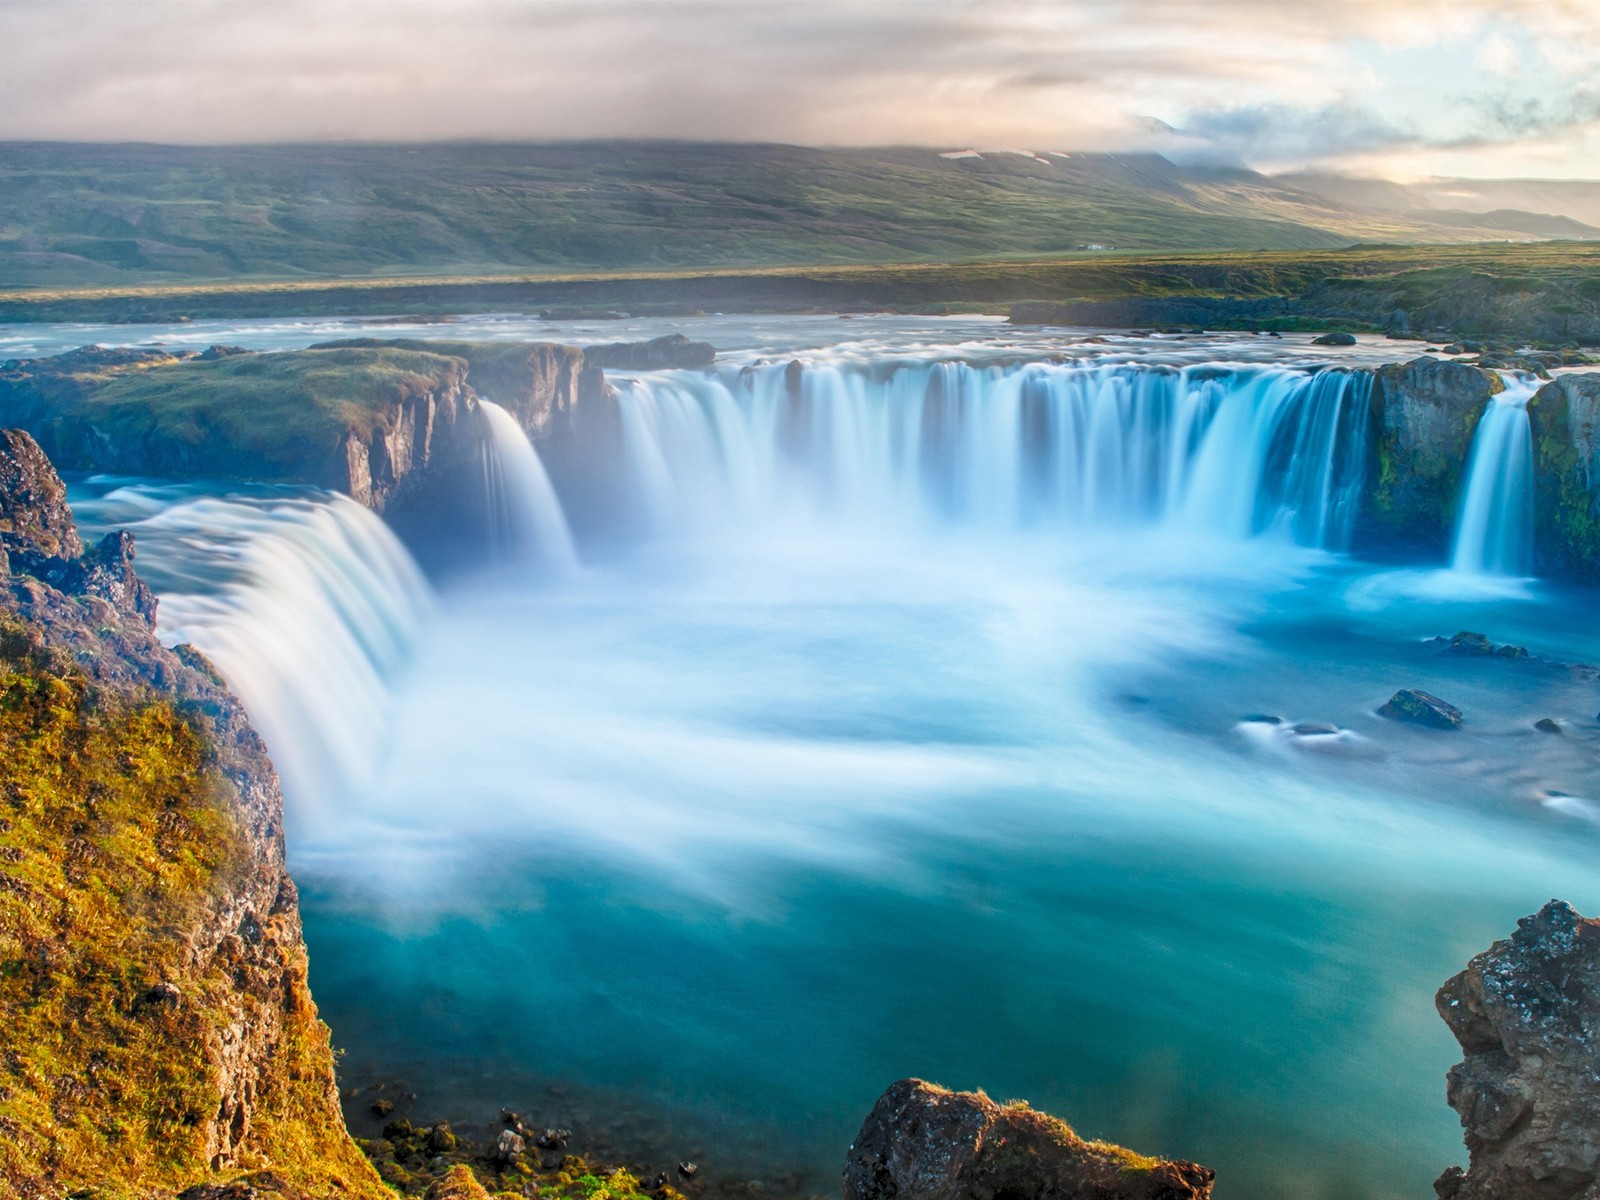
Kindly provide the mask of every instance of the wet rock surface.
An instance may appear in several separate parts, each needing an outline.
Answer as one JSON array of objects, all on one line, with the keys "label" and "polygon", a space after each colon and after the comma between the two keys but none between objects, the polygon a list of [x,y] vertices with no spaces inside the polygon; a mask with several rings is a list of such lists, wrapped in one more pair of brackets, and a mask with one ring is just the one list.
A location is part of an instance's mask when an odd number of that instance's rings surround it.
[{"label": "wet rock surface", "polygon": [[1562,376],[1540,389],[1528,403],[1535,452],[1534,509],[1536,570],[1593,581],[1600,579],[1600,373],[1575,373]]},{"label": "wet rock surface", "polygon": [[1379,715],[1390,719],[1439,730],[1455,730],[1461,728],[1463,715],[1460,709],[1433,694],[1416,689],[1402,689],[1394,694],[1378,711]]},{"label": "wet rock surface", "polygon": [[1594,1196],[1600,1187],[1600,921],[1582,918],[1570,905],[1554,899],[1536,914],[1519,920],[1516,932],[1477,957],[1438,991],[1435,1005],[1460,1044],[1465,1058],[1448,1072],[1448,1102],[1460,1115],[1469,1157],[1468,1168],[1450,1167],[1434,1185],[1441,1200],[1557,1200]]},{"label": "wet rock surface", "polygon": [[1491,397],[1505,388],[1497,374],[1462,363],[1423,357],[1405,364],[1382,367],[1373,375],[1371,448],[1357,528],[1357,546],[1399,547],[1432,553],[1442,552],[1453,530],[1465,463],[1477,424]]},{"label": "wet rock surface", "polygon": [[955,1093],[920,1080],[906,1079],[893,1084],[878,1101],[849,1151],[844,1173],[843,1200],[1035,1200],[1147,1198],[1151,1200],[1184,1200],[1210,1197],[1215,1175],[1210,1169],[1190,1162],[1158,1160],[1103,1143],[1084,1141],[1061,1121],[1017,1103],[1000,1105],[981,1093]]}]

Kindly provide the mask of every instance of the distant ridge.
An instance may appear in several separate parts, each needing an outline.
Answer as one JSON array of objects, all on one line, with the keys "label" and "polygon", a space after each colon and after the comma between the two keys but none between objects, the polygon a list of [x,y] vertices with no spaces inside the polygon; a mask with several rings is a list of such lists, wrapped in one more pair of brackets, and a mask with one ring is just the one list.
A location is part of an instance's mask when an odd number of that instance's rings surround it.
[{"label": "distant ridge", "polygon": [[824,149],[762,144],[614,141],[537,144],[467,143],[178,147],[138,144],[0,143],[0,288],[229,280],[944,261],[1115,251],[1329,249],[1360,242],[1419,243],[1600,238],[1600,230],[1563,208],[1524,209],[1512,201],[1563,200],[1600,220],[1600,186],[1445,180],[1425,188],[1324,176],[1270,177],[1242,169],[1179,166],[1159,156],[920,148]]}]

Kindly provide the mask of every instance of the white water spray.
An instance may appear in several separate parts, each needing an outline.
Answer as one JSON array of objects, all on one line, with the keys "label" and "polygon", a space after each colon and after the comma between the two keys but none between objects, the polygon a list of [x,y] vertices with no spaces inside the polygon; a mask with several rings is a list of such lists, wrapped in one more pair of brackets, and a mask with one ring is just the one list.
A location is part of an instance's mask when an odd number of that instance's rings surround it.
[{"label": "white water spray", "polygon": [[301,824],[324,817],[369,780],[385,745],[393,680],[407,659],[432,599],[428,586],[406,550],[377,516],[342,495],[200,497],[173,487],[149,489],[134,486],[77,507],[86,528],[112,522],[133,530],[140,546],[140,569],[160,592],[159,635],[169,645],[189,642],[210,658],[239,697],[265,741],[291,801],[290,814]]},{"label": "white water spray", "polygon": [[489,512],[491,540],[496,556],[515,565],[557,576],[569,576],[577,572],[578,561],[568,523],[544,467],[523,429],[513,416],[499,405],[481,399],[479,403],[489,433],[482,450]]},{"label": "white water spray", "polygon": [[1505,390],[1492,397],[1477,427],[1470,452],[1451,561],[1452,570],[1474,574],[1525,576],[1532,571],[1533,451],[1527,404],[1539,384],[1533,378],[1511,378]]},{"label": "white water spray", "polygon": [[798,372],[778,363],[716,374],[675,372],[642,376],[624,384],[620,404],[629,479],[644,522],[663,530],[707,530],[740,520],[758,526],[794,514],[916,527],[934,523],[1015,527],[1053,524],[1071,529],[1156,525],[1241,537],[1281,528],[1302,544],[1339,550],[1348,544],[1365,463],[1365,377],[1344,372],[1221,366],[1181,369],[1050,363],[978,366],[960,362],[845,365],[822,362]]}]

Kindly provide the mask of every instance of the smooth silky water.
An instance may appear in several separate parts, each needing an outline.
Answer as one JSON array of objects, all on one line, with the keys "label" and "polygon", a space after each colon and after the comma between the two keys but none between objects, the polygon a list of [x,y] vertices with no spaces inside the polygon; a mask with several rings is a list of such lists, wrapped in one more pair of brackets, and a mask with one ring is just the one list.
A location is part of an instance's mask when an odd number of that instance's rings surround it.
[{"label": "smooth silky water", "polygon": [[[1437,984],[1554,894],[1600,910],[1594,681],[1551,664],[1440,657],[1425,639],[1472,628],[1562,662],[1600,662],[1592,595],[1506,574],[1482,551],[1469,569],[1376,567],[1345,557],[1363,461],[1355,378],[1272,365],[1301,347],[1183,346],[1098,349],[1103,365],[1017,361],[1019,347],[942,355],[925,329],[832,348],[794,327],[783,358],[738,352],[715,372],[617,376],[625,442],[615,537],[590,531],[571,550],[514,430],[496,429],[484,476],[507,515],[505,563],[431,593],[382,523],[343,499],[302,491],[175,488],[97,479],[75,489],[86,525],[130,524],[162,599],[163,636],[203,647],[242,693],[283,771],[317,999],[342,1048],[345,1085],[403,1080],[420,1116],[492,1123],[502,1103],[579,1132],[580,1142],[829,1196],[854,1129],[886,1083],[907,1073],[1032,1101],[1094,1135],[1215,1166],[1223,1196],[1418,1196],[1462,1151],[1442,1079],[1458,1051],[1431,1003]],[[1399,686],[1424,686],[1466,709],[1469,729],[1451,736],[1385,723],[1374,710]],[[808,364],[796,393],[783,365],[796,350]],[[1570,722],[1563,738],[1531,730],[1542,715]],[[1295,722],[1333,723],[1339,734],[1295,734]]]}]

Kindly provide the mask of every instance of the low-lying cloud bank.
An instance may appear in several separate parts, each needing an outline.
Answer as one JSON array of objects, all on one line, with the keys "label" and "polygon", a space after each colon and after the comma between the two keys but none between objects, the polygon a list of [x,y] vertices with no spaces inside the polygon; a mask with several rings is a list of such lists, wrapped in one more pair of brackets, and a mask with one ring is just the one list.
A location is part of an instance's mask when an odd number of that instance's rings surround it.
[{"label": "low-lying cloud bank", "polygon": [[1600,38],[1600,10],[1579,0],[1418,0],[1401,11],[1375,0],[1346,0],[1312,18],[1269,0],[1155,0],[1133,7],[1111,0],[875,0],[388,0],[0,0],[0,43],[17,49],[0,74],[0,138],[215,141],[649,136],[832,144],[1027,145],[1043,149],[1176,149],[1273,166],[1342,164],[1443,172],[1584,175],[1600,123],[1600,103],[1579,50]]}]

